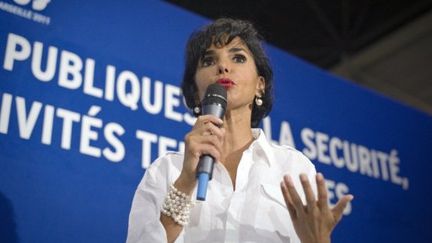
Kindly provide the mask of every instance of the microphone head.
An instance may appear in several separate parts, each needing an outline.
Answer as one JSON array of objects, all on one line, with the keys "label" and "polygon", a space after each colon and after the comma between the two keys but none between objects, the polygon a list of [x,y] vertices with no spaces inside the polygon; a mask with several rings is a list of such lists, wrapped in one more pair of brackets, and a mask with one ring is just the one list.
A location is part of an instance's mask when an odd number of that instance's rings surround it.
[{"label": "microphone head", "polygon": [[225,88],[219,84],[217,83],[213,83],[208,86],[204,97],[201,105],[217,104],[221,105],[224,111],[227,105],[227,92]]}]

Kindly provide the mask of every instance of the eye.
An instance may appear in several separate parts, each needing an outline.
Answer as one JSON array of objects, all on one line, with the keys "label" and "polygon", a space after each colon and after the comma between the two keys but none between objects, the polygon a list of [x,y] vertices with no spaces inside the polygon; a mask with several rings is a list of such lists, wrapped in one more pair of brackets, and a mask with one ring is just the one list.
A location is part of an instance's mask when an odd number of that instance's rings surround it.
[{"label": "eye", "polygon": [[210,66],[214,64],[214,58],[211,56],[206,56],[202,58],[201,61],[201,65],[202,67],[206,67]]},{"label": "eye", "polygon": [[240,54],[236,54],[233,58],[233,61],[237,63],[245,63],[246,61],[246,57],[244,55]]}]

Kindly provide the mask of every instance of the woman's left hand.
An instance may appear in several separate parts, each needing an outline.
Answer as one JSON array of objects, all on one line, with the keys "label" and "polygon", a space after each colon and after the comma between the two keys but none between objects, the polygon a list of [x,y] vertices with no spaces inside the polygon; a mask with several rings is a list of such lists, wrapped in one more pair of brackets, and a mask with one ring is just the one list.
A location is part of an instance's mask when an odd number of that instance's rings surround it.
[{"label": "woman's left hand", "polygon": [[342,218],[343,212],[348,203],[353,199],[353,195],[346,195],[339,200],[333,208],[329,208],[328,201],[327,190],[323,175],[319,172],[316,176],[316,180],[318,193],[318,200],[316,200],[312,189],[306,174],[301,174],[300,178],[304,191],[306,199],[306,205],[303,205],[302,201],[294,186],[292,179],[289,175],[285,175],[281,185],[282,193],[283,195],[296,232],[302,243],[326,243],[330,242],[330,236],[332,231],[340,220]]}]

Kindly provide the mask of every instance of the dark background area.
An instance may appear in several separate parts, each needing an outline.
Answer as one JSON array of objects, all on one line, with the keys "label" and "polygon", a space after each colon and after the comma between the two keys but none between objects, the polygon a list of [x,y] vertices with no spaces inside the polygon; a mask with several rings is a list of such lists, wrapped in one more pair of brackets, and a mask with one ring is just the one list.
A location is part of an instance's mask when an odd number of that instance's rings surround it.
[{"label": "dark background area", "polygon": [[432,73],[431,69],[432,51],[432,0],[395,1],[377,0],[353,0],[331,1],[305,0],[235,1],[222,0],[204,1],[180,0],[167,0],[171,3],[211,19],[222,17],[230,17],[251,20],[267,41],[274,45],[311,63],[354,82],[378,91],[388,96],[428,113],[432,115]]}]

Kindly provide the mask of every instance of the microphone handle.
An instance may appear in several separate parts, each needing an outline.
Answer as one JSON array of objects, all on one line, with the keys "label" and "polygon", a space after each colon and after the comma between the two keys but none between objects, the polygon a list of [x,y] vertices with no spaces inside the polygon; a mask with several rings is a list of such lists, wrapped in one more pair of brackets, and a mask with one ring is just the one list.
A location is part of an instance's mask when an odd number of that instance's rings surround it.
[{"label": "microphone handle", "polygon": [[207,190],[209,180],[211,180],[214,166],[214,159],[212,156],[208,155],[204,155],[202,156],[201,156],[199,161],[197,173],[198,181],[197,196],[197,200],[205,201]]},{"label": "microphone handle", "polygon": [[[197,192],[197,200],[205,201],[207,190],[209,180],[211,180],[215,161],[211,155],[201,155],[198,165],[197,172],[198,185]],[[225,110],[221,104],[215,103],[210,104],[203,106],[203,114],[212,114],[220,118],[224,117]]]}]

